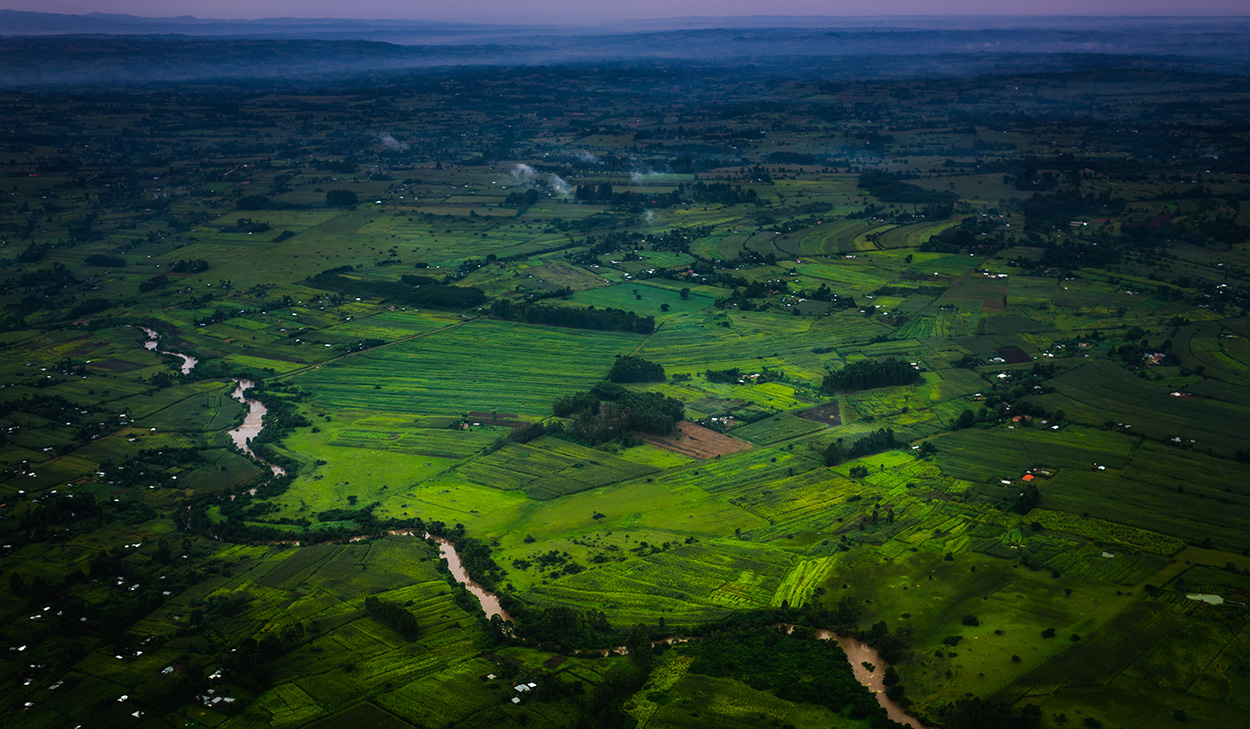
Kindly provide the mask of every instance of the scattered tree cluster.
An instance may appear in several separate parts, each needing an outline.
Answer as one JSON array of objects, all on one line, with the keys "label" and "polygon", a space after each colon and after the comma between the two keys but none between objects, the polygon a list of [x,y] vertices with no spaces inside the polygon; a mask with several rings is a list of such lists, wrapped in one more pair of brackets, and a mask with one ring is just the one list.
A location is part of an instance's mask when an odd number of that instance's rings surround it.
[{"label": "scattered tree cluster", "polygon": [[576,439],[595,445],[628,436],[634,430],[660,435],[670,435],[678,421],[684,418],[684,405],[681,401],[653,392],[635,392],[613,383],[602,383],[588,392],[581,392],[559,398],[553,404],[553,411],[559,417],[575,417],[571,433]]}]

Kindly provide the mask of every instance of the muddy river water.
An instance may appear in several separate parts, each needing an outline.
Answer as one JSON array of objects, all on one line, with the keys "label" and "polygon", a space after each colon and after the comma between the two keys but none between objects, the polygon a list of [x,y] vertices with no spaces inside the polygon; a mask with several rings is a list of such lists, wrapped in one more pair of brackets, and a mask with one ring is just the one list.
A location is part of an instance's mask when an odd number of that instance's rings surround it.
[{"label": "muddy river water", "polygon": [[245,379],[235,379],[236,388],[232,393],[231,397],[247,405],[248,411],[242,425],[228,433],[235,445],[254,459],[267,465],[275,475],[285,475],[285,470],[281,467],[267,462],[255,454],[250,447],[250,441],[258,435],[263,428],[263,418],[268,411],[262,402],[252,398],[247,398],[245,392],[256,385],[253,381]]},{"label": "muddy river water", "polygon": [[[819,630],[816,637],[825,640],[834,639],[844,651],[858,681],[874,693],[879,704],[886,709],[889,718],[899,724],[917,729],[927,729],[925,725],[906,713],[903,707],[885,695],[884,674],[888,664],[882,659],[875,649],[863,642],[847,636],[841,636],[827,630]],[[864,661],[875,667],[871,672],[864,666]]]},{"label": "muddy river water", "polygon": [[[452,542],[442,537],[432,537],[438,546],[442,558],[447,562],[449,570],[456,580],[464,585],[468,591],[476,597],[481,604],[487,620],[498,614],[504,621],[512,621],[511,617],[501,605],[497,595],[487,590],[475,582],[464,567],[462,562]],[[390,530],[389,534],[397,536],[419,536],[423,538],[432,538],[429,534],[423,532],[419,534],[409,530]]]}]

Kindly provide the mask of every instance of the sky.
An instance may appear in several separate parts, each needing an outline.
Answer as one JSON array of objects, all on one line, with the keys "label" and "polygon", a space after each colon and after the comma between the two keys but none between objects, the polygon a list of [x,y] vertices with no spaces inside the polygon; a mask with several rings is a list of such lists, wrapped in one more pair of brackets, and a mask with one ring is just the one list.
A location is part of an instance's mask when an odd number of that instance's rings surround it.
[{"label": "sky", "polygon": [[587,22],[672,17],[770,15],[880,16],[889,15],[1184,15],[1250,15],[1250,0],[766,0],[538,0],[311,0],[0,0],[1,9],[77,14],[99,12],[158,17],[189,15],[204,18],[318,17],[380,19],[476,20],[490,22],[529,20],[537,22]]}]

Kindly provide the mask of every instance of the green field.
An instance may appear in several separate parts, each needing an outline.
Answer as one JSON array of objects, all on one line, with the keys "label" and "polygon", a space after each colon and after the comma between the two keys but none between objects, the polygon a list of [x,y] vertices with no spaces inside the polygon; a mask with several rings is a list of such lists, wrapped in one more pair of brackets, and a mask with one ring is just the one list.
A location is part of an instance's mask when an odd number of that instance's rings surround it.
[{"label": "green field", "polygon": [[[1239,22],[1188,20],[1099,21],[1098,48],[1133,33],[1132,54],[1077,53],[1085,30],[1063,30],[1064,52],[1028,51],[1039,30],[966,54],[968,32],[927,29],[680,29],[649,34],[716,57],[691,64],[680,54],[566,65],[494,60],[529,53],[512,32],[422,27],[419,45],[331,40],[154,36],[6,39],[26,86],[0,88],[6,124],[0,136],[0,576],[0,726],[170,729],[708,727],[884,729],[890,725],[857,702],[886,696],[933,729],[1012,726],[1005,714],[1037,712],[1028,729],[1242,725],[1250,703],[1250,434],[1250,229],[1243,148],[1250,95],[1236,60]],[[207,67],[274,69],[272,78],[137,82],[124,69],[194,42],[196,62],[161,57],[149,70],[175,77]],[[561,32],[541,42],[576,59],[618,35]],[[85,52],[114,82],[51,80]],[[315,47],[328,54],[314,77],[283,76],[286,63]],[[797,644],[822,659],[776,674],[769,662]],[[833,635],[867,641],[875,652],[845,663]],[[839,694],[853,669],[890,684]],[[395,70],[420,53],[421,72]],[[333,68],[370,62],[348,78]]]}]

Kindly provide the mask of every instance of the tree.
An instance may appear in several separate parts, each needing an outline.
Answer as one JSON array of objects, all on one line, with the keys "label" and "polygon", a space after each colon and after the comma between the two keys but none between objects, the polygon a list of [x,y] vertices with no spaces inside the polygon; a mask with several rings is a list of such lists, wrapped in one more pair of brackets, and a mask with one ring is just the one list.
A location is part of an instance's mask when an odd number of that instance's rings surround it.
[{"label": "tree", "polygon": [[[861,438],[849,446],[845,445],[843,439],[839,438],[827,446],[824,456],[826,466],[833,466],[845,461],[893,449],[899,446],[892,429],[882,428]],[[853,476],[860,467],[856,467],[852,474]],[[863,475],[867,475],[865,467]]]},{"label": "tree", "polygon": [[326,205],[334,207],[350,207],[358,204],[358,196],[356,192],[349,190],[339,189],[330,190],[325,193]]},{"label": "tree", "polygon": [[644,671],[648,671],[652,667],[653,660],[652,647],[649,632],[645,624],[639,623],[631,631],[625,643],[630,661]]},{"label": "tree", "polygon": [[376,597],[370,596],[365,599],[365,608],[369,616],[400,634],[409,641],[415,640],[419,632],[419,626],[415,617],[408,610],[397,604],[381,600]]},{"label": "tree", "polygon": [[826,375],[822,385],[823,390],[837,392],[910,384],[921,379],[919,371],[909,363],[895,358],[888,358],[881,360],[863,360],[849,364],[840,370]]},{"label": "tree", "polygon": [[1017,497],[1013,508],[1015,512],[1023,515],[1027,514],[1040,503],[1041,497],[1040,492],[1035,484],[1030,483],[1025,486],[1023,491]]},{"label": "tree", "polygon": [[241,198],[235,206],[240,210],[250,211],[267,209],[271,204],[270,199],[263,195],[248,195]]},{"label": "tree", "polygon": [[608,379],[612,382],[663,382],[666,378],[664,370],[661,365],[633,355],[618,357],[608,374]]}]

